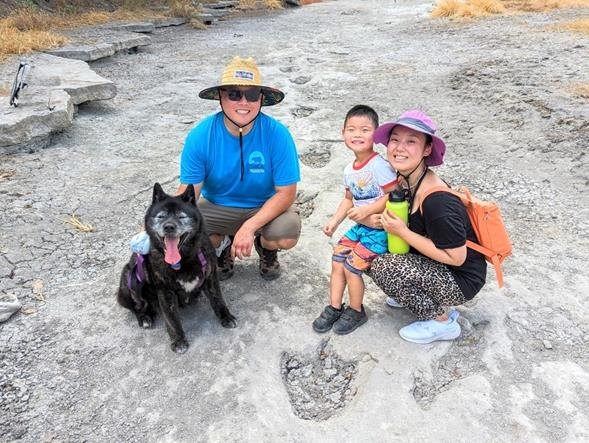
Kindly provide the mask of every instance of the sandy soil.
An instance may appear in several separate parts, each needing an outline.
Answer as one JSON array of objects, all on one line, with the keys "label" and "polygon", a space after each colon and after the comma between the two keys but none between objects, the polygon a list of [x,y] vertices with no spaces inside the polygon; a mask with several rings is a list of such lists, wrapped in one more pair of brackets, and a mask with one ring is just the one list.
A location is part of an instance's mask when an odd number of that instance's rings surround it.
[{"label": "sandy soil", "polygon": [[[551,30],[554,23],[579,16],[579,10],[502,17],[462,24],[427,19],[429,1],[338,0],[256,17],[235,18],[201,32],[185,27],[157,30],[152,45],[135,54],[121,54],[91,64],[97,73],[116,82],[119,93],[114,100],[81,106],[73,126],[43,151],[0,157],[0,291],[17,295],[25,308],[0,327],[0,433],[4,441],[495,441],[585,441],[589,439],[588,300],[588,181],[589,103],[573,93],[576,85],[589,83],[588,37]],[[408,313],[385,308],[383,294],[370,284],[365,298],[370,321],[352,335],[329,339],[330,367],[344,368],[352,379],[341,396],[324,401],[321,416],[302,413],[306,403],[292,401],[293,383],[284,377],[286,365],[304,361],[295,384],[309,388],[315,370],[326,370],[325,344],[309,325],[326,302],[331,248],[319,229],[341,198],[341,171],[351,157],[339,139],[344,112],[357,102],[373,105],[385,122],[409,108],[420,107],[435,117],[448,144],[447,161],[437,171],[452,184],[466,184],[479,196],[499,201],[514,242],[514,254],[505,265],[506,287],[499,291],[491,271],[484,291],[460,310],[464,333],[459,341],[420,346],[402,342],[396,331],[413,319]],[[138,228],[156,180],[172,191],[177,184],[178,160],[183,140],[193,123],[216,109],[216,103],[197,99],[198,90],[214,84],[227,61],[235,54],[255,56],[268,83],[287,92],[286,101],[266,111],[287,123],[296,139],[303,165],[300,201],[306,218],[299,247],[280,256],[286,272],[278,281],[267,283],[258,278],[254,258],[238,264],[235,277],[222,284],[226,299],[240,322],[235,330],[223,330],[204,301],[185,311],[183,317],[190,348],[182,357],[172,353],[161,321],[151,330],[140,330],[131,314],[114,304],[119,271],[128,256],[128,241]],[[83,234],[63,222],[73,213],[96,230]],[[314,398],[309,407],[321,407],[322,398]]]}]

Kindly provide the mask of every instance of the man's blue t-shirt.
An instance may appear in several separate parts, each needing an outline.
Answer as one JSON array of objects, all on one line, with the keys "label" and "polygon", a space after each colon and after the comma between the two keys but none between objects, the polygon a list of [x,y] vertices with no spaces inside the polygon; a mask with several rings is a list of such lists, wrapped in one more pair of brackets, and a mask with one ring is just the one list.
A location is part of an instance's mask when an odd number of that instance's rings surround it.
[{"label": "man's blue t-shirt", "polygon": [[217,205],[232,207],[249,208],[261,207],[275,192],[275,186],[285,186],[294,184],[301,180],[298,156],[292,136],[284,125],[273,118],[261,113],[257,117],[250,132],[243,136],[243,155],[244,169],[243,182],[241,178],[241,160],[239,136],[231,135],[224,125],[223,113],[220,112],[207,117],[188,134],[180,159],[180,183],[185,184],[196,184],[203,183],[202,194],[204,198]]}]

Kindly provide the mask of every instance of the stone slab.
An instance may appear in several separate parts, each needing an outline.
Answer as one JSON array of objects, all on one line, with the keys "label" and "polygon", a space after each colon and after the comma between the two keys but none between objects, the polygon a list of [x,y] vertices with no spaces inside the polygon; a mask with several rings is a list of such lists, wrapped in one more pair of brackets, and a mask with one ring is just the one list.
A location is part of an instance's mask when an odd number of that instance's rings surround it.
[{"label": "stone slab", "polygon": [[206,7],[214,9],[218,9],[233,8],[239,5],[239,1],[227,0],[223,0],[215,3],[210,3],[206,5]]},{"label": "stone slab", "polygon": [[45,51],[48,54],[65,58],[78,60],[86,62],[96,60],[114,55],[116,52],[115,47],[111,44],[105,43],[101,43],[96,45],[69,45],[58,48]]},{"label": "stone slab", "polygon": [[154,31],[155,27],[154,23],[150,22],[136,22],[134,23],[129,23],[115,24],[109,27],[112,29],[124,31],[128,32],[143,33],[151,33]]},{"label": "stone slab", "polygon": [[145,46],[149,45],[151,41],[150,37],[144,35],[134,34],[127,34],[124,36],[105,36],[105,41],[113,45],[113,46],[117,52],[123,50]]},{"label": "stone slab", "polygon": [[226,16],[232,13],[232,11],[224,9],[213,9],[207,7],[203,8],[202,7],[203,12],[207,14],[209,14],[218,19]]},{"label": "stone slab", "polygon": [[28,149],[36,149],[44,147],[49,144],[51,134],[62,131],[72,124],[74,113],[74,104],[70,95],[63,90],[40,87],[27,87],[19,93],[19,106],[15,108],[10,106],[7,99],[0,102],[0,154],[9,154]]},{"label": "stone slab", "polygon": [[155,19],[153,20],[153,24],[155,28],[159,28],[173,26],[178,26],[182,25],[186,23],[186,19],[181,17],[169,17],[167,18],[161,18]]},{"label": "stone slab", "polygon": [[32,68],[30,76],[30,84],[39,87],[65,90],[72,98],[73,104],[76,105],[89,101],[112,99],[116,96],[116,87],[113,82],[102,77],[92,71],[86,62],[53,56],[48,54],[39,53],[30,57]]},{"label": "stone slab", "polygon": [[44,51],[48,54],[88,62],[111,56],[119,51],[149,45],[151,41],[150,37],[142,34],[125,32],[118,32],[112,29],[106,28],[100,28],[89,32],[70,35],[69,37],[72,43],[63,47]]},{"label": "stone slab", "polygon": [[211,25],[212,24],[217,20],[212,14],[206,13],[201,13],[194,16],[196,19],[207,25]]},{"label": "stone slab", "polygon": [[110,99],[116,95],[116,87],[113,82],[102,77],[92,71],[87,63],[82,61],[59,57],[43,53],[35,53],[25,59],[31,66],[27,81],[28,86],[20,91],[19,96],[18,107],[10,107],[8,97],[0,102],[0,153],[5,154],[42,148],[48,145],[52,134],[64,130],[72,124],[76,105],[90,101]]}]

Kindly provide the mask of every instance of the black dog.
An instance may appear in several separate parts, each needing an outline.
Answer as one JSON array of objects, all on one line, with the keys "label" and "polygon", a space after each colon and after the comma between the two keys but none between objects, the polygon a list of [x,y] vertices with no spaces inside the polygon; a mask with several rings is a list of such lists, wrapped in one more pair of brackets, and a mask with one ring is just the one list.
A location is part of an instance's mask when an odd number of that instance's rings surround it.
[{"label": "black dog", "polygon": [[134,312],[141,327],[148,328],[152,326],[157,305],[163,317],[171,342],[173,352],[184,353],[188,347],[179,317],[179,307],[187,304],[203,290],[208,298],[212,308],[224,327],[231,328],[236,327],[236,319],[229,311],[221,293],[217,270],[217,262],[214,248],[204,228],[203,218],[195,203],[194,187],[189,185],[182,195],[173,197],[165,193],[159,183],[155,183],[153,191],[153,199],[145,217],[145,227],[150,239],[150,247],[149,254],[145,256],[134,254],[123,269],[117,299],[119,304]]}]

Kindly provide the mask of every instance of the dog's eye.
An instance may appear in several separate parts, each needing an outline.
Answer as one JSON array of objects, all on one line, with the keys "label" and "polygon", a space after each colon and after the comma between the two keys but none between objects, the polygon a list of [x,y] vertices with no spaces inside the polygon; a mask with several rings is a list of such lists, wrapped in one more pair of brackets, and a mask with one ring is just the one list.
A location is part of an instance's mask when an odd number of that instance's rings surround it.
[{"label": "dog's eye", "polygon": [[154,217],[158,220],[161,220],[167,217],[163,214],[159,214]]}]

